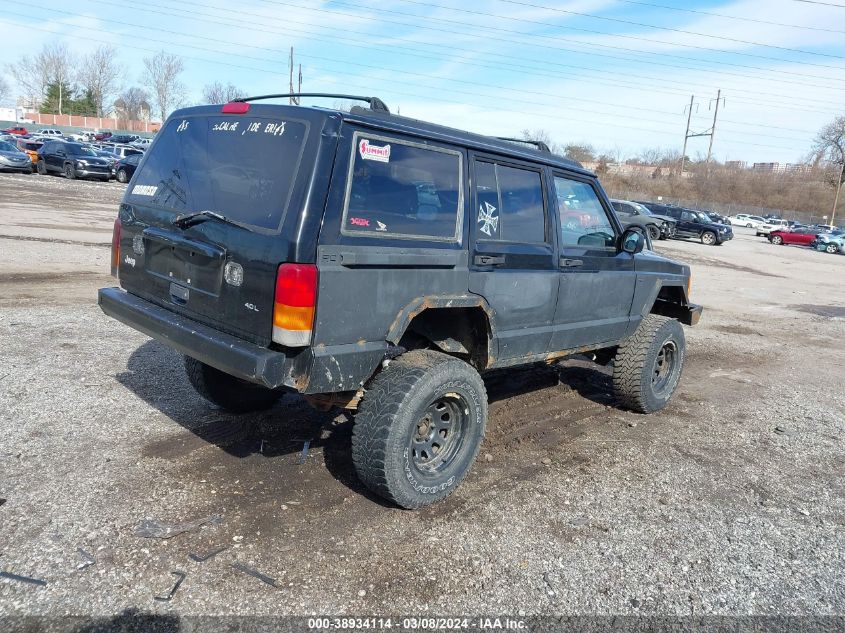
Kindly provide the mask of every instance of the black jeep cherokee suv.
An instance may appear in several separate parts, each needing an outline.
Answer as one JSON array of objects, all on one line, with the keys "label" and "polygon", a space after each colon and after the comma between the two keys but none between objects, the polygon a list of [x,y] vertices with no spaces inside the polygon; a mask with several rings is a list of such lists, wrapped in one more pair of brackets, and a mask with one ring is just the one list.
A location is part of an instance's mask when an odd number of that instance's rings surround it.
[{"label": "black jeep cherokee suv", "polygon": [[208,401],[237,412],[268,408],[286,391],[300,392],[314,404],[356,409],[352,448],[355,470],[368,487],[404,508],[417,508],[448,496],[467,474],[481,445],[488,413],[482,371],[549,360],[580,352],[613,364],[613,383],[622,406],[645,413],[663,408],[677,387],[685,357],[682,324],[695,325],[702,309],[689,303],[690,268],[643,250],[644,236],[640,229],[623,231],[595,175],[564,158],[509,142],[392,115],[379,99],[358,97],[371,105],[346,111],[255,103],[259,98],[179,110],[168,119],[131,179],[115,223],[111,266],[122,287],[100,289],[99,303],[105,313],[183,352],[189,381]]}]

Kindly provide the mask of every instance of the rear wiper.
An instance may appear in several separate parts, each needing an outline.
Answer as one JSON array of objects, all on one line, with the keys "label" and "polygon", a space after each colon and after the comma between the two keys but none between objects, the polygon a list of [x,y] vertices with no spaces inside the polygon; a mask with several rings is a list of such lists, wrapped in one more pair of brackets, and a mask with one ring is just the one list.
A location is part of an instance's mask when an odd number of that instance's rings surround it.
[{"label": "rear wiper", "polygon": [[248,226],[234,220],[230,219],[223,215],[209,210],[200,211],[178,215],[172,219],[171,223],[180,228],[187,228],[205,221],[209,219],[216,219],[225,223],[247,230],[251,230]]}]

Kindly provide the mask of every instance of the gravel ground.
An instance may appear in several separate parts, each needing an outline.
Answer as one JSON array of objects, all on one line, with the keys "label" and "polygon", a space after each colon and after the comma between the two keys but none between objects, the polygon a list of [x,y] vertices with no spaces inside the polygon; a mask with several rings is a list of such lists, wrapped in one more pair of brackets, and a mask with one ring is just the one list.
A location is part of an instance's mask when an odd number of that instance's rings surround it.
[{"label": "gravel ground", "polygon": [[[687,330],[688,357],[684,377],[671,406],[656,415],[641,416],[613,408],[607,372],[579,359],[489,375],[491,417],[480,460],[458,491],[439,505],[414,513],[389,507],[360,488],[350,462],[351,417],[314,411],[293,395],[262,415],[228,415],[200,399],[187,384],[178,354],[102,315],[96,305],[96,288],[113,283],[108,275],[110,229],[123,186],[0,173],[0,351],[0,570],[47,581],[46,587],[0,578],[0,616],[67,615],[106,617],[131,610],[159,616],[316,614],[725,615],[845,615],[845,343],[845,258],[796,247],[776,247],[738,228],[736,239],[720,248],[679,241],[659,242],[657,249],[692,265],[694,299],[706,307],[701,325]],[[218,515],[222,519],[168,539],[141,538],[134,533],[145,519],[184,524]],[[173,586],[175,569],[187,575],[170,603],[153,600]],[[276,580],[275,588],[231,565],[242,564]],[[204,563],[187,558],[226,547]],[[83,568],[80,547],[97,561]],[[304,440],[311,440],[308,456],[300,463]]]}]

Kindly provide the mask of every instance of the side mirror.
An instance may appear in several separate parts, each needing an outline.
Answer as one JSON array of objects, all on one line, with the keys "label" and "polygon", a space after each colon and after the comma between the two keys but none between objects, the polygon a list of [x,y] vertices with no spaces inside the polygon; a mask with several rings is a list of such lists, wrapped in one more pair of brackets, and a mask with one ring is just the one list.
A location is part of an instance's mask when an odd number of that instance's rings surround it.
[{"label": "side mirror", "polygon": [[623,251],[633,255],[641,252],[644,248],[646,243],[644,234],[640,230],[631,228],[626,230],[623,234],[621,240],[621,246]]}]

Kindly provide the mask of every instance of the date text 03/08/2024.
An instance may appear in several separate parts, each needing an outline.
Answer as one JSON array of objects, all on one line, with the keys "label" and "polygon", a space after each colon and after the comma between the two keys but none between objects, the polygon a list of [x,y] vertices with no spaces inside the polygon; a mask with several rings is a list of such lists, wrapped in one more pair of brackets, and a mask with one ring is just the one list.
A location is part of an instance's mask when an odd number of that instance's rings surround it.
[{"label": "date text 03/08/2024", "polygon": [[528,627],[523,620],[497,617],[483,618],[442,618],[430,617],[416,618],[412,617],[399,619],[374,617],[368,618],[353,618],[309,618],[307,624],[308,629],[315,630],[359,630],[364,629],[430,630],[524,630]]}]

